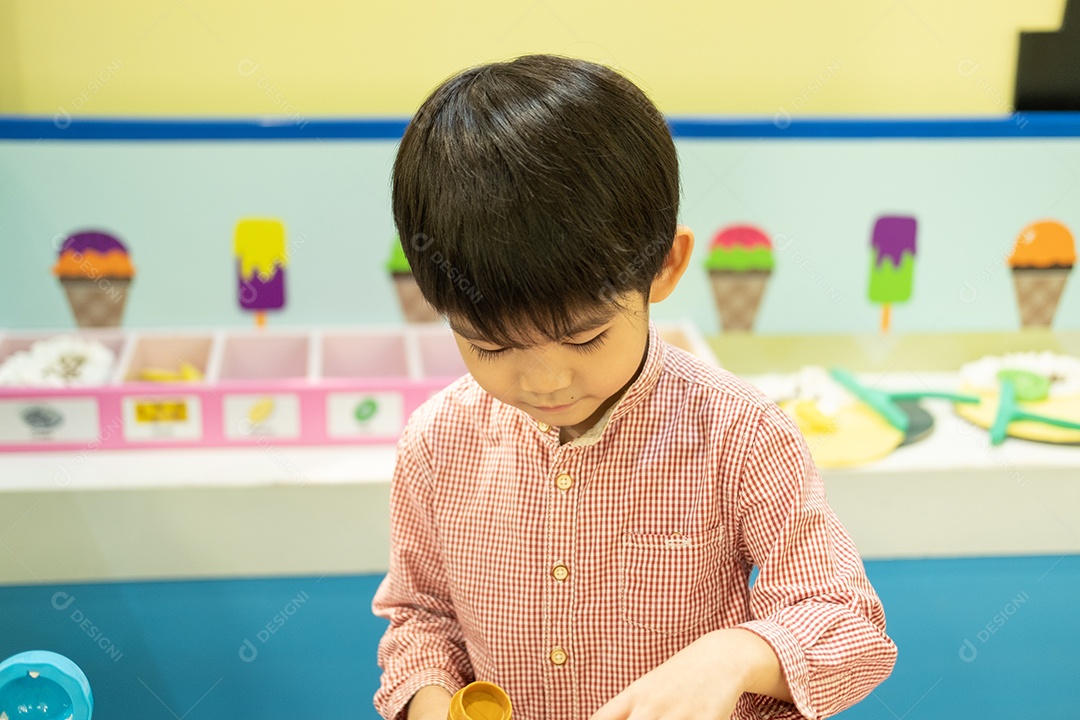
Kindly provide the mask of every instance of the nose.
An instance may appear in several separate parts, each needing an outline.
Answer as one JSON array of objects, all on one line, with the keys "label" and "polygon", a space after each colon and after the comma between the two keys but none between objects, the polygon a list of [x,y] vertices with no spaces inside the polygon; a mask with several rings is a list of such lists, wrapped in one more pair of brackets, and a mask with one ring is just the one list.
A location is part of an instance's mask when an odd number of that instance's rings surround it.
[{"label": "nose", "polygon": [[556,396],[571,385],[572,374],[570,368],[558,362],[555,357],[555,353],[543,355],[537,353],[528,359],[520,373],[519,385],[524,392],[538,400],[567,401]]}]

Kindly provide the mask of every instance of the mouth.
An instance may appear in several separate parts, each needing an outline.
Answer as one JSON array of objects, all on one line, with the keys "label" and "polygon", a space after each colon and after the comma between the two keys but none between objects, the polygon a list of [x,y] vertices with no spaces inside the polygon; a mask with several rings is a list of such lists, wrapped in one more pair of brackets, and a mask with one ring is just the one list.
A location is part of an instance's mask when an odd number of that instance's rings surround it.
[{"label": "mouth", "polygon": [[563,412],[571,408],[578,402],[574,401],[568,404],[553,406],[549,406],[531,405],[536,410],[546,414],[555,414]]}]

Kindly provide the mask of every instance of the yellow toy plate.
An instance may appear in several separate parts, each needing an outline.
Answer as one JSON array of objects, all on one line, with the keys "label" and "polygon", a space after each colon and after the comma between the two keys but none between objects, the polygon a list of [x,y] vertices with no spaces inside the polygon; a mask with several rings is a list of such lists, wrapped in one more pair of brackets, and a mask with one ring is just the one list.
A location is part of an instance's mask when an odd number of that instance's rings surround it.
[{"label": "yellow toy plate", "polygon": [[[1080,430],[1055,427],[1047,424],[1025,420],[1019,420],[1009,424],[1007,431],[1008,436],[1035,441],[1058,444],[1080,444]],[[1039,402],[1017,403],[1018,407],[1027,412],[1074,421],[1080,421],[1080,396],[1050,398]],[[954,404],[954,410],[959,416],[985,429],[990,429],[996,416],[998,404],[998,393],[992,393],[967,391],[980,396],[981,400],[980,404]]]},{"label": "yellow toy plate", "polygon": [[806,405],[806,400],[781,402],[780,407],[798,423],[817,466],[823,468],[840,468],[857,466],[884,458],[902,444],[905,434],[894,427],[867,405],[860,402],[842,409],[825,423],[818,413],[812,412]]}]

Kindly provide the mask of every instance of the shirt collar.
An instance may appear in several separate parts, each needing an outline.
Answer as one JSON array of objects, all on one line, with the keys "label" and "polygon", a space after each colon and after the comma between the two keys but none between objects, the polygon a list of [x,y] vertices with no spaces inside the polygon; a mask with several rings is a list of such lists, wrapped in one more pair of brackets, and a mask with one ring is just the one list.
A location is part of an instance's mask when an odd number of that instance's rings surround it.
[{"label": "shirt collar", "polygon": [[614,420],[626,414],[643,400],[651,395],[661,375],[666,354],[666,346],[652,322],[650,320],[649,327],[648,345],[644,362],[640,372],[635,380],[622,396],[612,407],[609,412],[610,419]]}]

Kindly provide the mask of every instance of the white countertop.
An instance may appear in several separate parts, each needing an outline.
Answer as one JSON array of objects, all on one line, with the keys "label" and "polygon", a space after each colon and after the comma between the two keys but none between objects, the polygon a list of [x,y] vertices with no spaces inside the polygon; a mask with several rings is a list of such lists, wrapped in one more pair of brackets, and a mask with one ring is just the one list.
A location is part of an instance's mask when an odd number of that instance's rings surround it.
[{"label": "white countertop", "polygon": [[[392,445],[361,445],[345,447],[296,447],[267,445],[255,448],[0,453],[0,583],[159,577],[374,572],[385,569],[388,528],[387,500],[395,453]],[[865,558],[1080,553],[1080,447],[1047,445],[1009,438],[998,448],[990,447],[987,432],[956,417],[947,401],[927,400],[922,404],[935,418],[934,432],[923,441],[899,449],[881,461],[855,468],[822,471],[830,501]],[[956,374],[919,373],[919,386],[903,376],[863,377],[881,387],[956,389]]]}]

